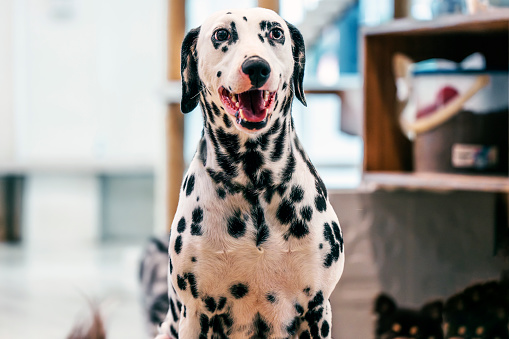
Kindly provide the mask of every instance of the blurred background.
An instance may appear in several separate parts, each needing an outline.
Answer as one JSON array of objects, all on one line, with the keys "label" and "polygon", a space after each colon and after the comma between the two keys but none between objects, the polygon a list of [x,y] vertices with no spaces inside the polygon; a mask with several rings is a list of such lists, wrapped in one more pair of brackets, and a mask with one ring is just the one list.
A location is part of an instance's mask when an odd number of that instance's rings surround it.
[{"label": "blurred background", "polygon": [[[137,273],[140,256],[148,237],[165,233],[169,223],[167,166],[175,155],[167,151],[167,141],[173,137],[167,133],[168,105],[179,101],[179,84],[167,79],[169,52],[176,47],[168,44],[171,0],[0,0],[0,338],[63,338],[75,322],[87,315],[87,299],[98,301],[103,306],[110,338],[146,338],[141,308]],[[381,288],[375,277],[377,270],[371,259],[373,249],[364,236],[374,220],[363,212],[361,180],[363,171],[362,100],[363,79],[362,70],[361,31],[364,27],[376,26],[403,17],[425,20],[433,19],[432,0],[282,0],[270,2],[286,20],[296,25],[304,35],[307,49],[305,84],[308,107],[295,103],[293,114],[299,137],[331,192],[331,198],[345,231],[355,244],[351,263],[364,262],[339,285],[344,289],[336,295],[350,311],[338,310],[334,338],[363,338],[372,333],[370,309],[371,298]],[[211,13],[220,9],[258,6],[256,0],[184,0],[186,30],[198,26]],[[185,116],[182,154],[184,166],[191,161],[202,129],[201,113],[194,112]],[[357,333],[338,325],[359,322]],[[349,286],[358,287],[353,293]]]}]

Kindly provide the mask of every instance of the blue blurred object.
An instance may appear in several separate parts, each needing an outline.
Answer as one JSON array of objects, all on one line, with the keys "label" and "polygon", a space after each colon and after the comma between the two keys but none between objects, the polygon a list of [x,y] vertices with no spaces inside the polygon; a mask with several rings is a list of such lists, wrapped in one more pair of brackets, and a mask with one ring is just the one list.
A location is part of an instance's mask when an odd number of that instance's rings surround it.
[{"label": "blue blurred object", "polygon": [[458,13],[466,13],[466,4],[464,0],[433,0],[431,3],[431,8],[433,17],[437,17],[442,15]]}]

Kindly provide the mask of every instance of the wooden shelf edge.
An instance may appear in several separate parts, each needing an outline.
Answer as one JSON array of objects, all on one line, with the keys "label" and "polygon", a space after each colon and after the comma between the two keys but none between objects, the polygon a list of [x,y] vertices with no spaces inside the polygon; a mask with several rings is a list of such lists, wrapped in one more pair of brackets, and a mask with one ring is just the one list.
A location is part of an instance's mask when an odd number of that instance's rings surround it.
[{"label": "wooden shelf edge", "polygon": [[454,31],[459,28],[464,27],[470,27],[487,24],[491,24],[494,22],[505,22],[509,21],[509,8],[492,8],[487,11],[471,15],[461,14],[457,14],[449,15],[426,21],[413,19],[398,19],[386,24],[370,27],[364,27],[363,32],[364,36],[395,34],[408,34],[430,32],[430,33],[442,30],[447,31],[449,30]]},{"label": "wooden shelf edge", "polygon": [[509,193],[509,177],[503,176],[488,176],[455,174],[429,173],[412,173],[390,172],[364,172],[362,184],[364,189],[371,191],[383,189],[386,190],[398,190],[396,189],[411,190],[442,191],[473,191],[503,193]]}]

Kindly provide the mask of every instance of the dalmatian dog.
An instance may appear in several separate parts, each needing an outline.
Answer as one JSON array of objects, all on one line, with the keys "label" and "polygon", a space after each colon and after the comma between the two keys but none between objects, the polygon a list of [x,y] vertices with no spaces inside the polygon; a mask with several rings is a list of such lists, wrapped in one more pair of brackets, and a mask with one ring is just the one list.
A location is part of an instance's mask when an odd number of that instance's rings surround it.
[{"label": "dalmatian dog", "polygon": [[169,245],[169,311],[156,339],[230,338],[235,339],[331,338],[331,313],[329,298],[342,273],[344,264],[343,237],[337,217],[328,200],[326,188],[304,150],[296,134],[291,115],[293,96],[306,105],[302,86],[305,60],[303,37],[297,29],[270,10],[257,8],[216,12],[200,26],[190,31],[183,41],[181,54],[182,96],[181,110],[186,114],[201,105],[204,121],[203,134],[182,185],[178,207],[172,224]]}]

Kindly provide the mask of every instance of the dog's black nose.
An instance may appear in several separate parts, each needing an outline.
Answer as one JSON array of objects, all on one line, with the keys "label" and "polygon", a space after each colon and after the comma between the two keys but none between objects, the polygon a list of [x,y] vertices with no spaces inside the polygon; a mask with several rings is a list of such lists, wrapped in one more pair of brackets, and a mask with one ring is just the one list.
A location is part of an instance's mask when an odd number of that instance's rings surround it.
[{"label": "dog's black nose", "polygon": [[267,81],[270,75],[271,70],[270,66],[267,61],[259,57],[249,57],[242,65],[242,72],[248,75],[250,80],[253,87],[258,88],[262,87]]}]

